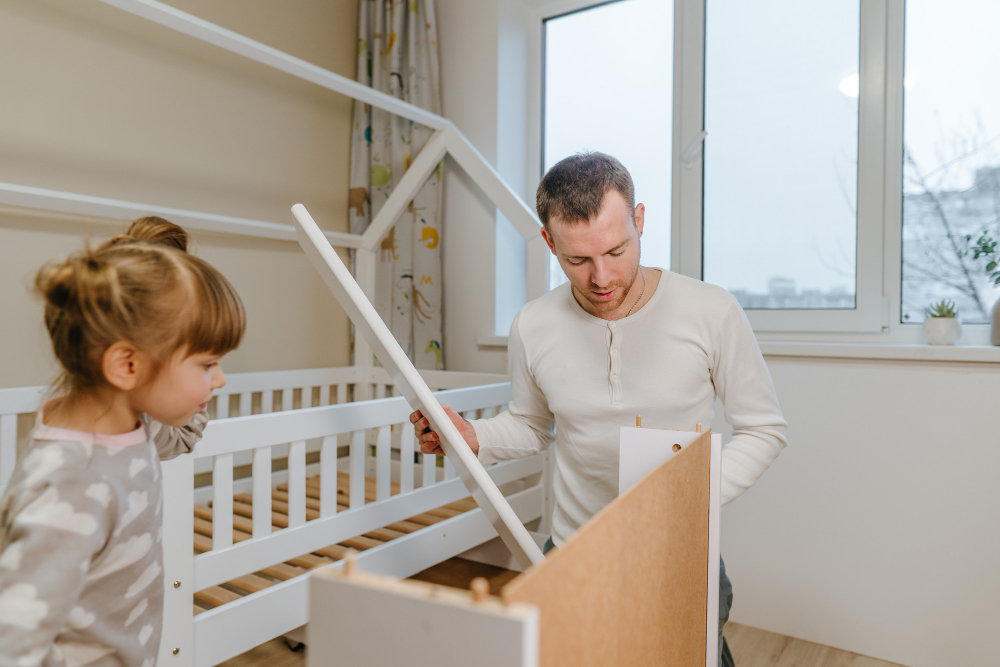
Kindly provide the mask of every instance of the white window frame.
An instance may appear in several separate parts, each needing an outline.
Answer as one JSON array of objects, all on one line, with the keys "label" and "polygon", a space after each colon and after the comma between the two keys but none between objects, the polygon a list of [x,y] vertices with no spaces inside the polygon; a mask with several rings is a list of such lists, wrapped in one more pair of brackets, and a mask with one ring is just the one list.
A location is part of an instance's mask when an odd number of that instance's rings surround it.
[{"label": "white window frame", "polygon": [[[860,64],[862,88],[859,98],[858,153],[856,304],[855,309],[780,309],[766,310],[750,309],[746,311],[754,330],[759,333],[821,332],[826,333],[862,332],[879,333],[887,323],[882,288],[883,237],[881,222],[884,208],[883,180],[885,120],[881,102],[884,93],[886,37],[885,22],[885,0],[861,0]],[[674,226],[680,241],[674,263],[678,272],[702,280],[703,239],[702,196],[703,153],[699,151],[697,164],[686,164],[681,182],[675,184],[680,211],[675,210]],[[687,81],[684,89],[674,91],[692,109],[681,116],[680,135],[690,137],[703,129],[704,73],[705,0],[685,0],[685,8],[690,13],[685,26],[686,34],[676,39],[699,42],[690,49],[679,43],[678,66]],[[675,167],[683,161],[682,156],[675,155]]]},{"label": "white window frame", "polygon": [[[924,344],[920,323],[901,322],[904,19],[905,0],[861,0],[858,172],[856,308],[849,310],[746,310],[759,339],[867,343]],[[674,70],[671,271],[703,279],[703,210],[704,70],[706,0],[675,0],[674,33]],[[606,0],[561,0],[544,4],[532,11],[529,26],[528,164],[527,172],[532,191],[542,177],[543,21],[567,13],[606,4]],[[989,325],[964,325],[963,345],[989,345]]]}]

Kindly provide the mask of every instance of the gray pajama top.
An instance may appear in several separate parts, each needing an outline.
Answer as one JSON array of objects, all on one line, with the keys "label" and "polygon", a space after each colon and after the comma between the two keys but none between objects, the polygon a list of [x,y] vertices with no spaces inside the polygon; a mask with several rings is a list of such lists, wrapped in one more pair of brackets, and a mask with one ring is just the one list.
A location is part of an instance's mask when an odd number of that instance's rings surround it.
[{"label": "gray pajama top", "polygon": [[0,667],[154,666],[158,652],[162,625],[163,582],[162,535],[162,482],[159,461],[190,451],[201,436],[208,415],[202,411],[184,428],[169,427],[147,418],[131,433],[111,436],[54,428],[43,424],[40,416],[0,503]]}]

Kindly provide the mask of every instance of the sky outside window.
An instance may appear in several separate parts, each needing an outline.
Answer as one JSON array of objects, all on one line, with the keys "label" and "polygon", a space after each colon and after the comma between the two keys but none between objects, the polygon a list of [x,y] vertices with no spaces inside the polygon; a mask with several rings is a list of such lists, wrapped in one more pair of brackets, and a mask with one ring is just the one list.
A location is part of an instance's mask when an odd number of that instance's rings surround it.
[{"label": "sky outside window", "polygon": [[[618,158],[630,172],[635,184],[636,202],[646,204],[645,224],[641,247],[643,265],[669,268],[670,259],[673,33],[673,3],[662,0],[621,0],[553,19],[545,22],[545,88],[543,166],[545,171],[564,157],[583,151],[600,151]],[[565,282],[565,276],[553,258],[550,264],[550,287]]]}]

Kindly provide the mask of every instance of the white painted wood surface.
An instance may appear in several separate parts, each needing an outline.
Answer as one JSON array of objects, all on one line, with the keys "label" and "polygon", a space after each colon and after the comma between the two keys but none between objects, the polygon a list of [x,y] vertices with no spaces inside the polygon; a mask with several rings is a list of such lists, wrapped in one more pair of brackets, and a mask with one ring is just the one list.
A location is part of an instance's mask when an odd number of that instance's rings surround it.
[{"label": "white painted wood surface", "polygon": [[437,399],[415,369],[343,262],[322,235],[319,228],[304,206],[297,204],[292,208],[300,243],[305,253],[355,325],[358,338],[364,338],[387,370],[395,385],[413,409],[422,411],[433,427],[442,437],[441,446],[467,488],[490,519],[500,536],[522,564],[543,562],[544,557],[482,467],[444,411]]},{"label": "white painted wood surface", "polygon": [[233,544],[233,456],[230,452],[214,456],[212,483],[213,487],[212,525],[213,550],[225,549]]},{"label": "white painted wood surface", "polygon": [[[437,482],[344,512],[336,513],[336,474],[339,464],[350,466],[349,459],[337,460],[337,435],[400,427],[399,447],[414,447],[413,429],[408,421],[409,407],[401,396],[363,403],[346,403],[250,415],[251,398],[292,386],[303,391],[303,401],[312,394],[305,387],[336,386],[342,378],[345,388],[365,379],[353,368],[229,375],[226,401],[245,410],[245,416],[211,420],[193,454],[165,462],[164,539],[167,602],[177,610],[166,619],[161,664],[182,666],[214,664],[296,627],[296,619],[307,617],[304,582],[289,581],[191,618],[192,593],[231,579],[462,498],[468,493],[459,480]],[[394,576],[406,576],[471,548],[496,534],[478,509],[363,553],[371,567]],[[320,494],[329,504],[322,518],[272,533],[269,492],[275,483],[290,482],[290,507],[306,497],[292,480],[303,479],[302,468],[307,476],[325,470]],[[0,452],[0,462],[14,459],[17,444],[11,432],[18,416],[33,413],[44,388],[31,387],[0,391]],[[441,391],[441,399],[464,413],[505,404],[510,398],[510,385],[506,383]],[[219,544],[213,550],[192,558],[193,504],[211,501]],[[254,494],[253,537],[232,545],[232,492]],[[493,466],[488,471],[498,485],[529,478],[541,471],[542,459],[536,457]],[[542,488],[532,487],[511,497],[511,505],[522,522],[538,519],[542,511]],[[431,372],[433,386],[460,386],[497,379],[493,375]],[[273,447],[292,441],[289,470],[275,471],[272,465]],[[205,463],[221,483],[194,490],[194,473]],[[303,466],[302,443],[314,442],[321,451],[320,463]],[[251,462],[252,477],[233,480],[233,463],[244,457]],[[402,459],[389,462],[394,475],[404,467]],[[287,373],[306,373],[289,381]],[[384,380],[372,375],[373,385]]]},{"label": "white painted wood surface", "polygon": [[[296,240],[294,230],[291,225],[134,202],[35,187],[11,183],[0,182],[0,204],[97,217],[117,221],[154,215],[166,218],[190,230],[290,241]],[[356,248],[361,246],[363,236],[339,232],[325,231],[324,235],[335,247]]]},{"label": "white painted wood surface", "polygon": [[307,629],[307,666],[314,667],[342,664],[357,667],[382,667],[388,665],[406,665],[410,667],[466,667],[473,664],[479,667],[537,667],[539,652],[539,609],[532,605],[513,604],[505,607],[496,597],[475,603],[469,592],[446,589],[420,581],[400,581],[363,572],[351,576],[324,568],[310,576],[310,623]]},{"label": "white painted wood surface", "polygon": [[261,447],[253,450],[252,479],[253,479],[252,534],[255,539],[269,535],[272,530],[271,501],[271,452],[269,447]]}]

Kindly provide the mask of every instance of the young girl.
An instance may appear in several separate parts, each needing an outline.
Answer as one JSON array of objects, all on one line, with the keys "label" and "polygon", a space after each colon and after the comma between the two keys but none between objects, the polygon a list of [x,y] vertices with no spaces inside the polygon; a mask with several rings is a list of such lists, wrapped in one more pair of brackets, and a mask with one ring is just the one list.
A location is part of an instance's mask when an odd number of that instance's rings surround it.
[{"label": "young girl", "polygon": [[166,245],[119,238],[39,271],[35,287],[45,301],[45,323],[63,373],[56,397],[41,407],[29,441],[0,504],[0,663],[20,665],[155,665],[162,623],[162,494],[159,461],[189,450],[200,436],[204,410],[213,390],[225,384],[218,360],[238,345],[246,325],[242,304],[229,282],[205,262]]}]

